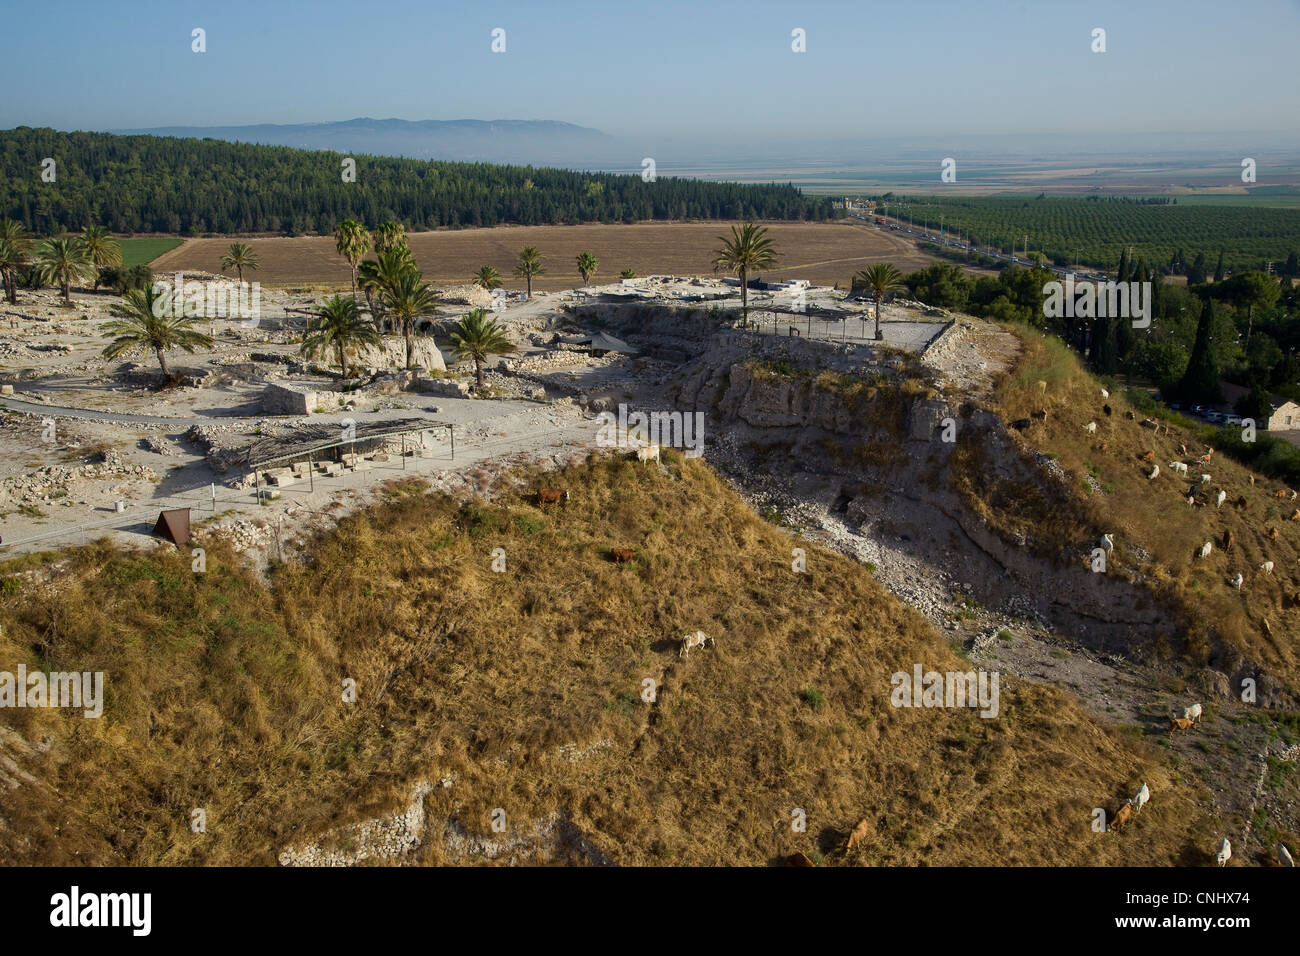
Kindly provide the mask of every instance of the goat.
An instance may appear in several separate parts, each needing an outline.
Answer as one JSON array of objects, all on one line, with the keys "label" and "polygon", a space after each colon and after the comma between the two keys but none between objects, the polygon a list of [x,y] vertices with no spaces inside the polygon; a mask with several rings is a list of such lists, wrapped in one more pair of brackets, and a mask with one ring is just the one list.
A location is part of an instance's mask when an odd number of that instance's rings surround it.
[{"label": "goat", "polygon": [[1160,473],[1160,468],[1158,464],[1152,466],[1154,467],[1147,477],[1149,481],[1159,477]]},{"label": "goat", "polygon": [[1125,412],[1126,419],[1131,420],[1135,420],[1136,416],[1134,411],[1130,409]]},{"label": "goat", "polygon": [[1280,500],[1285,500],[1287,496],[1287,493],[1285,489],[1281,489],[1274,493],[1274,497]]},{"label": "goat", "polygon": [[1146,463],[1153,463],[1155,456],[1154,451],[1149,451],[1141,456],[1140,460]]},{"label": "goat", "polygon": [[538,505],[561,503],[561,502],[568,503],[570,496],[569,491],[565,490],[546,488],[540,488],[537,494]]},{"label": "goat", "polygon": [[614,562],[618,564],[630,562],[636,557],[636,553],[635,549],[616,548],[611,548],[611,557]]},{"label": "goat", "polygon": [[1243,575],[1239,572],[1237,572],[1230,583],[1232,587],[1239,590],[1242,588],[1244,581]]},{"label": "goat", "polygon": [[1090,421],[1085,427],[1087,432],[1090,434],[1095,434],[1097,427],[1096,421]]},{"label": "goat", "polygon": [[1121,829],[1131,821],[1133,814],[1133,805],[1126,801],[1116,814],[1108,829],[1111,831],[1117,831]]},{"label": "goat", "polygon": [[1047,418],[1048,413],[1046,409],[1041,409],[1036,411],[1031,412],[1031,418],[1045,422]]},{"label": "goat", "polygon": [[697,631],[683,636],[681,647],[679,651],[679,658],[685,657],[689,655],[689,650],[696,647],[702,648],[714,645],[714,639],[706,635],[701,631]]},{"label": "goat", "polygon": [[1201,547],[1198,553],[1198,558],[1208,558],[1212,552],[1213,548],[1212,542],[1206,541]]},{"label": "goat", "polygon": [[1139,790],[1131,802],[1135,805],[1135,812],[1140,813],[1140,810],[1150,801],[1150,792],[1147,785],[1144,781]]},{"label": "goat", "polygon": [[1244,495],[1240,495],[1234,502],[1234,506],[1240,509],[1245,509],[1248,505],[1248,501]]},{"label": "goat", "polygon": [[1274,567],[1274,562],[1271,560],[1265,560],[1260,566],[1260,570],[1264,571],[1267,574],[1272,574]]},{"label": "goat", "polygon": [[1103,404],[1103,410],[1104,414],[1109,417],[1113,415],[1113,410],[1109,404]]},{"label": "goat", "polygon": [[1024,418],[1022,419],[1018,419],[1010,423],[1010,427],[1017,430],[1023,430],[1031,425],[1032,421],[1028,418]]},{"label": "goat", "polygon": [[1294,868],[1296,864],[1290,852],[1284,844],[1279,843],[1277,847],[1277,853],[1280,863],[1284,866]]},{"label": "goat", "polygon": [[1047,389],[1047,382],[1043,380],[1036,381],[1036,383],[1039,388],[1041,393],[1045,393]]},{"label": "goat", "polygon": [[1102,535],[1100,546],[1107,553],[1112,553],[1114,546],[1113,537],[1113,533],[1107,533]]},{"label": "goat", "polygon": [[1189,732],[1194,724],[1193,720],[1186,718],[1173,718],[1170,723],[1169,734],[1171,741],[1176,731]]},{"label": "goat", "polygon": [[1272,540],[1277,540],[1280,534],[1279,529],[1275,526],[1270,526],[1268,530],[1268,537]]},{"label": "goat", "polygon": [[1295,521],[1300,521],[1300,509],[1296,509],[1293,513],[1288,520]]},{"label": "goat", "polygon": [[1102,398],[1105,399],[1110,397],[1110,393],[1105,388],[1101,388],[1100,393]]},{"label": "goat", "polygon": [[1202,715],[1202,704],[1198,702],[1184,709],[1182,716],[1185,719],[1189,719],[1198,722]]},{"label": "goat", "polygon": [[870,825],[867,819],[863,819],[854,829],[851,833],[847,842],[846,851],[850,851],[859,845],[865,842],[870,833]]},{"label": "goat", "polygon": [[1200,476],[1202,486],[1210,483],[1212,479],[1212,476],[1208,474],[1202,473]]},{"label": "goat", "polygon": [[1225,866],[1232,854],[1231,845],[1227,837],[1224,837],[1219,845],[1217,852],[1216,859],[1220,867]]},{"label": "goat", "polygon": [[1216,508],[1220,508],[1223,504],[1227,496],[1225,490],[1219,490],[1216,496],[1215,502],[1216,504]]},{"label": "goat", "polygon": [[660,462],[660,447],[657,443],[635,449],[635,457],[637,461],[644,463],[651,461],[658,463]]},{"label": "goat", "polygon": [[1233,533],[1230,529],[1224,531],[1222,539],[1222,549],[1226,552],[1230,552],[1234,544],[1235,540]]},{"label": "goat", "polygon": [[1177,473],[1186,476],[1188,473],[1188,467],[1186,463],[1180,461],[1170,462],[1170,467]]}]

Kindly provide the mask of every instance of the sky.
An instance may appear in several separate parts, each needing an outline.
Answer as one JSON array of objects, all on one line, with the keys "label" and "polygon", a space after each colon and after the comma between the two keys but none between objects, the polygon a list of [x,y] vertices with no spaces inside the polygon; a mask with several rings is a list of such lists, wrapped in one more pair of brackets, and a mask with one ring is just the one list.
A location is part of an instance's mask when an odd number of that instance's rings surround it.
[{"label": "sky", "polygon": [[[809,142],[882,136],[1075,135],[1138,138],[1154,133],[1300,131],[1300,90],[1295,45],[1300,25],[1300,0],[1257,0],[1241,5],[1209,0],[959,0],[817,2],[813,0],[475,0],[452,4],[428,0],[276,0],[73,2],[7,4],[2,26],[8,40],[0,71],[11,94],[0,103],[0,128],[22,125],[94,130],[189,125],[322,122],[360,117],[419,119],[549,119],[592,127],[651,149],[656,140]],[[205,30],[206,53],[192,52],[193,29]],[[505,30],[505,53],[492,53],[492,30]],[[1095,28],[1105,29],[1106,52],[1092,52]],[[806,52],[793,52],[795,29],[804,31]]]}]

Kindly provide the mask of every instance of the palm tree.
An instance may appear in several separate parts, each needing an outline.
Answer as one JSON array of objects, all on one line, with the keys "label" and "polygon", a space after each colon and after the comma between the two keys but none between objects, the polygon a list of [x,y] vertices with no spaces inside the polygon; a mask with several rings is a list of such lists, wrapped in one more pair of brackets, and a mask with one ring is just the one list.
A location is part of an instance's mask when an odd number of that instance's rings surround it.
[{"label": "palm tree", "polygon": [[16,303],[16,291],[18,271],[30,262],[33,241],[28,237],[22,224],[10,219],[2,219],[0,223],[0,276],[7,299],[12,304]]},{"label": "palm tree", "polygon": [[352,219],[345,219],[339,223],[335,230],[336,248],[349,264],[352,271],[352,295],[355,300],[357,292],[357,265],[371,245],[371,236],[362,223]]},{"label": "palm tree", "polygon": [[746,223],[740,228],[732,226],[732,238],[718,237],[723,245],[716,253],[714,264],[715,272],[720,268],[736,272],[740,281],[742,293],[742,315],[747,323],[748,317],[748,278],[751,273],[771,268],[776,264],[777,256],[772,240],[766,236],[766,227],[755,227],[752,223]]},{"label": "palm tree", "polygon": [[406,341],[406,369],[412,368],[414,355],[414,325],[419,318],[436,314],[439,293],[423,280],[423,276],[411,265],[399,273],[393,280],[382,287],[380,297],[384,308],[402,328]]},{"label": "palm tree", "polygon": [[157,303],[162,296],[151,287],[141,289],[131,289],[126,292],[121,303],[111,307],[110,311],[117,319],[104,325],[103,330],[117,337],[102,351],[105,358],[113,359],[142,349],[151,349],[155,352],[164,376],[171,376],[164,352],[178,347],[192,353],[199,347],[210,347],[213,341],[210,337],[193,329],[194,318],[156,313],[171,311]]},{"label": "palm tree", "polygon": [[376,258],[363,261],[359,267],[359,283],[367,298],[368,308],[378,330],[384,334],[386,319],[385,302],[382,294],[385,289],[394,287],[402,273],[416,270],[409,248],[401,245],[379,253]]},{"label": "palm tree", "polygon": [[336,295],[325,300],[316,311],[314,328],[309,320],[308,333],[303,342],[301,351],[310,357],[330,349],[335,350],[344,380],[347,376],[346,355],[358,346],[378,344],[382,339],[373,324],[361,318],[356,299]]},{"label": "palm tree", "polygon": [[408,247],[404,225],[390,220],[379,224],[374,231],[374,247],[377,255],[400,247]]},{"label": "palm tree", "polygon": [[542,257],[539,251],[533,247],[529,246],[524,248],[519,255],[519,259],[514,271],[516,277],[525,278],[527,282],[527,295],[531,301],[531,284],[534,277],[544,275],[546,270],[541,264]]},{"label": "palm tree", "polygon": [[493,267],[489,265],[482,265],[473,279],[473,284],[489,292],[502,286],[502,280],[499,272]]},{"label": "palm tree", "polygon": [[96,270],[79,239],[52,239],[41,242],[37,248],[38,263],[42,281],[61,288],[66,306],[72,306],[70,292],[72,283],[93,278]]},{"label": "palm tree", "polygon": [[231,244],[226,255],[222,257],[221,264],[222,273],[231,267],[237,270],[240,283],[242,283],[242,269],[247,268],[254,270],[260,268],[260,259],[247,244],[235,242]]},{"label": "palm tree", "polygon": [[583,252],[577,256],[577,266],[582,278],[584,286],[590,284],[590,278],[596,274],[598,267],[598,262],[595,256],[588,252]]},{"label": "palm tree", "polygon": [[905,288],[903,277],[894,266],[888,263],[877,263],[853,276],[853,287],[870,290],[875,302],[875,339],[881,339],[880,324],[880,309],[882,299],[887,293]]},{"label": "palm tree", "polygon": [[81,233],[80,240],[88,256],[95,266],[108,266],[121,265],[123,261],[120,244],[112,237],[107,229],[101,225],[87,225]]},{"label": "palm tree", "polygon": [[476,309],[464,314],[450,335],[453,354],[458,358],[472,358],[475,364],[477,386],[481,390],[484,384],[483,365],[491,355],[511,354],[517,350],[505,333],[504,327],[488,317],[484,309]]}]

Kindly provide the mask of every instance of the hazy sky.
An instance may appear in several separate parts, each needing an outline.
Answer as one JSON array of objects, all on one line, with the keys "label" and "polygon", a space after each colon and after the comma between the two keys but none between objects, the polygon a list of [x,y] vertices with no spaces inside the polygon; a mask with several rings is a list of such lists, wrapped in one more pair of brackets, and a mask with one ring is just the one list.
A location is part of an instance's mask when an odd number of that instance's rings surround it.
[{"label": "hazy sky", "polygon": [[[13,94],[0,103],[0,125],[92,129],[314,122],[363,117],[418,119],[550,119],[568,121],[649,145],[658,137],[808,140],[923,135],[1265,131],[1300,130],[1300,90],[1295,49],[1300,19],[1298,0],[1254,0],[1238,4],[1203,0],[1020,0],[789,2],[760,0],[480,0],[452,4],[426,0],[276,0],[69,2],[8,3],[2,26],[7,40],[0,71]],[[206,54],[191,52],[191,29],[206,29]],[[506,53],[490,52],[492,29],[506,30]],[[1090,52],[1095,27],[1106,29],[1107,53]],[[806,30],[806,53],[791,52],[792,29]]]}]

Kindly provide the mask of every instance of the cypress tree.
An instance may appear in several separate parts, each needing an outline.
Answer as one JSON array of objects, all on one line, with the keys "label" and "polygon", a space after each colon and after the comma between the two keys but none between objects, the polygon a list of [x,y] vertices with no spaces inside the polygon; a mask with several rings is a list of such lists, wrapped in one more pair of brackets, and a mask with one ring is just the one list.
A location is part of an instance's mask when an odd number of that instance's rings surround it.
[{"label": "cypress tree", "polygon": [[1219,371],[1214,353],[1212,332],[1215,319],[1212,301],[1205,299],[1198,322],[1196,338],[1186,371],[1178,387],[1179,393],[1188,400],[1203,400],[1218,401],[1222,395],[1219,385]]},{"label": "cypress tree", "polygon": [[1223,251],[1221,248],[1218,258],[1213,278],[1216,283],[1221,282],[1224,276]]}]

